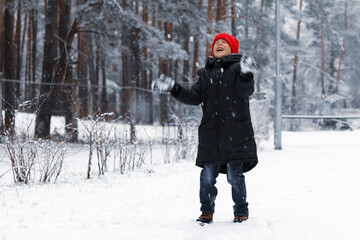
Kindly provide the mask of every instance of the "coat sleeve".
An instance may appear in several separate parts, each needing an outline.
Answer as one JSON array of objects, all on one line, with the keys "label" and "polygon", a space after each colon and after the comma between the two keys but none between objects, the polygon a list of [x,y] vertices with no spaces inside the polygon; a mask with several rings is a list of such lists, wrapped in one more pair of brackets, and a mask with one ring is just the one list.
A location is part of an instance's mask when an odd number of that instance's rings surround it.
[{"label": "coat sleeve", "polygon": [[199,105],[201,102],[201,97],[203,78],[202,73],[201,75],[199,70],[198,73],[199,79],[192,85],[190,89],[184,87],[176,83],[175,84],[171,91],[171,94],[177,99],[182,102],[186,104],[193,105]]},{"label": "coat sleeve", "polygon": [[254,88],[254,77],[252,73],[248,73],[244,74],[240,72],[240,75],[236,83],[236,87],[237,87],[241,95],[248,97],[252,95],[255,89]]}]

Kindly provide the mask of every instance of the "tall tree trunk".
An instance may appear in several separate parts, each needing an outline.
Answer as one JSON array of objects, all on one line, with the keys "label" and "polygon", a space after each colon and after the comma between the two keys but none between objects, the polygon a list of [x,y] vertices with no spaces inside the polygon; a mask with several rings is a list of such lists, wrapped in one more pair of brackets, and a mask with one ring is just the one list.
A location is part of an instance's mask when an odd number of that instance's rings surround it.
[{"label": "tall tree trunk", "polygon": [[[72,66],[69,62],[71,61],[70,57],[71,47],[74,37],[80,23],[79,19],[75,19],[73,25],[69,27],[70,23],[71,7],[71,0],[59,0],[59,11],[60,15],[59,24],[59,36],[62,40],[59,41],[60,51],[60,57],[55,73],[54,82],[57,83],[73,84],[73,70]],[[73,101],[75,98],[74,94],[75,90],[74,88],[64,85],[66,86],[57,87],[58,100],[60,104],[63,108],[62,113],[65,117],[65,123],[66,139],[70,142],[77,142],[77,120],[74,115],[76,111]]]},{"label": "tall tree trunk", "polygon": [[[36,91],[39,87],[34,84],[36,80],[37,60],[37,42],[38,44],[37,37],[37,12],[34,8],[29,11],[27,37],[26,69],[25,70],[25,89],[29,89],[25,93],[26,100],[34,100],[36,97]],[[30,111],[34,111],[34,109],[30,109]]]},{"label": "tall tree trunk", "polygon": [[[28,13],[26,13],[24,17],[24,24],[22,34],[21,44],[20,49],[21,54],[20,63],[20,72],[22,71],[23,65],[24,56],[26,61],[26,55],[24,50],[25,46],[26,39],[25,38],[27,34]],[[30,89],[25,87],[27,86],[25,86],[22,88],[21,97],[22,101],[26,101],[26,92],[30,91],[28,90]],[[26,78],[27,77],[23,78],[22,83],[23,81],[25,85],[26,84]]]},{"label": "tall tree trunk", "polygon": [[[294,60],[294,65],[293,63],[294,68],[293,73],[292,92],[291,105],[291,113],[294,114],[296,113],[296,104],[297,106],[296,97],[297,73],[298,55],[295,55]],[[298,20],[297,27],[297,33],[296,38],[298,42],[300,38],[301,21],[302,20]],[[300,5],[299,10],[302,11],[302,0],[300,0]]]},{"label": "tall tree trunk", "polygon": [[[225,13],[224,8],[225,8],[224,5],[225,0],[217,0],[217,7],[216,20],[217,26],[221,26],[226,24],[225,23],[219,24],[219,22],[224,20],[224,11]],[[216,30],[217,34],[218,33],[222,30],[221,29],[217,27]]]},{"label": "tall tree trunk", "polygon": [[99,58],[101,70],[102,89],[101,94],[101,109],[103,112],[107,112],[109,111],[108,106],[107,90],[106,77],[106,64],[105,57],[99,50]]},{"label": "tall tree trunk", "polygon": [[[32,78],[30,81],[34,83],[36,82],[37,76],[36,72],[37,68],[37,39],[38,21],[37,19],[38,15],[38,11],[34,9],[32,9],[32,42],[32,55],[31,60],[32,60],[31,64],[32,74],[31,73]],[[34,86],[36,85],[32,85],[32,98],[35,98],[36,94],[35,88]]]},{"label": "tall tree trunk", "polygon": [[[142,88],[143,84],[142,74],[141,61],[140,55],[143,53],[143,49],[140,45],[137,34],[133,34],[133,42],[132,40],[131,44],[133,47],[134,56],[132,56],[136,66],[138,66],[138,69],[134,69],[136,73],[135,72],[135,76],[138,76],[134,78],[136,89],[134,90],[135,92],[135,103],[134,116],[136,120],[135,120],[137,123],[142,121],[142,117],[138,114],[142,111],[141,107],[142,108],[141,102],[144,95],[142,91],[140,89]],[[139,0],[136,0],[135,4],[133,4],[135,8],[135,14],[140,18],[139,4]],[[131,138],[135,140],[135,132],[133,137],[132,135]],[[137,30],[133,31],[136,32]]]},{"label": "tall tree trunk", "polygon": [[259,49],[258,48],[258,43],[260,39],[261,31],[260,25],[262,16],[262,14],[264,6],[264,0],[261,0],[260,9],[260,14],[258,22],[260,23],[258,23],[257,32],[257,38],[255,46],[255,50]]},{"label": "tall tree trunk", "polygon": [[22,53],[21,60],[21,69],[22,67],[23,58],[25,57],[24,51],[25,41],[26,43],[25,39],[27,31],[28,25],[27,27],[28,19],[28,13],[26,13],[24,19],[24,24],[22,33],[21,42],[20,52]]},{"label": "tall tree trunk", "polygon": [[139,0],[135,0],[135,14],[138,15],[139,15]]},{"label": "tall tree trunk", "polygon": [[[155,28],[156,26],[156,9],[155,5],[152,5],[152,18],[151,23],[152,21],[152,27]],[[154,77],[155,77],[154,72],[154,67],[151,67],[149,73],[149,78],[150,82],[153,81]],[[153,58],[153,54],[150,48],[149,50],[151,62],[152,61],[154,60]]]},{"label": "tall tree trunk", "polygon": [[57,7],[57,1],[49,1],[46,11],[45,24],[45,30],[44,51],[42,76],[42,83],[40,92],[41,96],[36,116],[35,129],[35,136],[38,138],[46,138],[50,137],[50,123],[52,114],[53,104],[53,98],[52,94],[54,90],[51,84],[53,80],[53,72],[55,52],[54,46],[55,42],[54,35],[56,25]]},{"label": "tall tree trunk", "polygon": [[[15,77],[14,58],[14,47],[13,42],[14,22],[13,24],[14,19],[13,17],[14,1],[12,0],[5,0],[4,23],[4,53],[3,57],[4,71],[3,78],[13,80]],[[11,136],[14,132],[14,125],[15,121],[14,117],[15,97],[16,92],[14,90],[14,83],[10,82],[4,82],[4,93],[5,121],[5,130],[9,132]]]},{"label": "tall tree trunk", "polygon": [[25,74],[25,89],[30,89],[30,91],[26,91],[26,95],[25,98],[26,100],[33,99],[35,95],[34,96],[35,90],[35,85],[30,84],[31,80],[31,76],[32,70],[31,72],[32,62],[31,58],[32,56],[32,50],[31,46],[32,42],[32,28],[33,20],[32,16],[33,12],[34,11],[30,10],[28,19],[29,23],[27,31],[27,36],[26,55]]},{"label": "tall tree trunk", "polygon": [[247,40],[249,36],[249,26],[248,22],[249,18],[248,13],[249,15],[249,0],[245,0],[245,36]]},{"label": "tall tree trunk", "polygon": [[[192,79],[195,80],[197,76],[197,73],[199,65],[200,41],[200,36],[201,31],[200,26],[196,26],[196,32],[194,38],[194,43],[195,41],[194,48],[193,65],[192,75]],[[203,6],[203,1],[201,0],[200,0],[199,5],[198,5],[201,10]]]},{"label": "tall tree trunk", "polygon": [[[100,45],[101,40],[101,36],[97,33],[95,40],[96,38],[96,73],[97,77],[101,79],[102,84],[101,91],[100,108],[102,113],[103,113],[111,111],[115,111],[115,109],[111,110],[109,109],[108,102],[107,92],[106,75],[106,63],[104,54],[102,54],[103,50],[101,44]],[[116,106],[116,102],[114,105]]]},{"label": "tall tree trunk", "polygon": [[[140,93],[140,102],[139,106],[140,106],[138,114],[139,118],[141,115],[141,121],[145,124],[152,124],[153,122],[153,106],[152,101],[153,103],[152,92],[142,91]],[[143,83],[139,86],[143,89],[150,89],[151,87],[151,80],[150,73],[148,78],[148,69],[143,67],[144,68],[142,72],[141,83]],[[147,26],[149,19],[149,2],[150,1],[147,0],[143,1],[143,7],[142,20]],[[148,61],[148,51],[149,51],[148,47],[144,44],[142,51],[143,51],[143,55],[144,61]],[[155,20],[154,19],[153,26],[155,22]],[[149,58],[152,58],[151,54]]]},{"label": "tall tree trunk", "polygon": [[329,83],[328,92],[331,93],[335,93],[336,89],[336,79],[334,82],[333,79],[335,79],[335,75],[336,71],[337,71],[335,66],[336,54],[336,50],[334,45],[332,44],[331,43],[330,49],[330,53],[329,70],[329,75],[333,78],[328,80],[331,82]]},{"label": "tall tree trunk", "polygon": [[[162,32],[163,30],[163,23],[159,18],[157,21],[157,26],[159,31]],[[159,66],[159,76],[162,72],[162,71],[163,61],[164,61],[160,56],[159,60],[159,64],[158,62]],[[158,15],[161,15],[162,14],[162,10],[160,4],[158,4]]]},{"label": "tall tree trunk", "polygon": [[[89,92],[88,89],[87,68],[86,55],[87,57],[86,38],[86,33],[79,33],[78,36],[78,63],[76,67],[77,79],[77,84],[79,85],[77,94],[77,98],[76,100],[77,104],[76,113],[78,116],[83,118],[88,116],[89,112],[88,107],[88,96]],[[87,0],[77,0],[77,6],[81,6],[83,4],[87,3]]]},{"label": "tall tree trunk", "polygon": [[[343,37],[343,40],[341,49],[340,53],[339,64],[337,74],[336,88],[335,92],[337,93],[339,89],[340,77],[341,67],[343,59],[343,57],[345,46],[345,37]],[[345,4],[344,21],[345,34],[346,32],[348,27],[347,18],[347,9],[348,5],[346,1]]]},{"label": "tall tree trunk", "polygon": [[224,17],[226,13],[226,0],[217,0],[217,12],[216,21],[217,23],[224,20]]},{"label": "tall tree trunk", "polygon": [[[147,101],[150,105],[149,110],[150,108],[149,115],[149,123],[153,123],[154,121],[153,115],[154,109],[153,98],[153,94],[152,92],[148,94],[148,98]],[[155,5],[151,5],[153,6],[152,9],[152,27],[155,28],[156,26],[156,9]],[[150,89],[151,82],[154,80],[155,76],[154,71],[154,67],[150,67],[149,76],[149,86],[148,88]],[[153,52],[152,54],[151,49],[149,49],[150,57],[149,55],[151,63],[153,60],[154,62],[153,56]]]},{"label": "tall tree trunk", "polygon": [[[165,94],[160,94],[160,123],[170,122],[170,108],[169,103],[170,99],[169,95]],[[172,68],[172,64],[170,59],[168,58],[162,61],[161,72],[165,75],[169,77],[171,77]],[[164,22],[164,32],[166,41],[172,41],[172,23],[168,22]]]},{"label": "tall tree trunk", "polygon": [[[208,37],[212,35],[212,29],[211,27],[213,23],[213,14],[214,0],[209,0],[208,3],[208,14],[207,18],[208,26],[207,31]],[[206,48],[206,58],[207,58],[212,55],[212,51],[211,46],[212,48],[212,43],[208,40],[207,39]]]},{"label": "tall tree trunk", "polygon": [[[18,5],[17,18],[16,25],[15,38],[14,42],[15,52],[15,67],[16,65],[15,74],[15,79],[19,81],[20,81],[21,66],[22,60],[21,62],[22,57],[21,48],[21,39],[20,41],[21,33],[21,8],[22,10],[21,2],[19,2]],[[19,83],[15,83],[16,89],[16,97],[19,99],[21,96],[20,87],[20,83],[18,82]]]},{"label": "tall tree trunk", "polygon": [[[141,49],[139,44],[138,35],[138,34],[140,30],[137,28],[133,28],[131,38],[131,44],[130,46],[132,58],[132,65],[134,66],[132,73],[131,81],[133,86],[138,86],[138,83],[141,76],[141,62],[140,55]],[[131,106],[130,123],[130,140],[132,144],[136,141],[135,128],[135,124],[137,121],[137,108],[138,108],[136,99],[138,99],[137,96],[137,89],[133,87],[132,92],[132,98],[130,99],[131,103],[130,108]]]},{"label": "tall tree trunk", "polygon": [[[122,53],[122,85],[125,89],[122,89],[121,100],[121,113],[123,120],[128,119],[129,116],[130,118],[130,110],[131,112],[130,106],[132,95],[132,89],[129,88],[131,87],[135,87],[135,83],[133,82],[132,81],[132,74],[131,74],[133,66],[131,60],[131,53],[127,50],[129,49],[125,49]],[[129,46],[131,37],[128,30],[124,27],[123,31],[122,32],[122,42],[123,46]]]},{"label": "tall tree trunk", "polygon": [[237,22],[236,9],[236,0],[231,0],[231,31],[233,36],[236,36],[237,34],[237,29],[236,31],[237,26]]},{"label": "tall tree trunk", "polygon": [[[189,45],[190,31],[190,27],[188,22],[185,26],[183,33],[184,40],[184,44],[183,48],[190,57]],[[182,80],[185,84],[189,83],[190,75],[190,68],[189,59],[184,59],[183,66],[183,76]]]},{"label": "tall tree trunk", "polygon": [[[136,101],[136,88],[137,82],[141,74],[140,69],[140,48],[138,39],[138,35],[139,29],[132,26],[124,25],[122,33],[122,44],[129,48],[124,50],[122,55],[123,73],[122,79],[123,81],[123,87],[127,87],[123,91],[121,96],[122,102],[121,109],[122,107],[122,115],[123,119],[130,122],[131,126],[136,123],[136,108],[137,110]],[[129,4],[127,0],[123,0],[123,9],[130,8]],[[134,139],[133,128],[132,128],[130,137],[132,142]]]},{"label": "tall tree trunk", "polygon": [[99,101],[99,97],[98,90],[99,92],[98,83],[96,75],[94,59],[95,60],[94,54],[93,39],[92,33],[86,33],[87,41],[87,61],[89,74],[89,78],[91,86],[89,96],[89,109],[91,114],[94,115],[98,114],[100,110],[99,108],[99,104],[98,99]]},{"label": "tall tree trunk", "polygon": [[199,63],[200,47],[200,29],[197,27],[196,33],[194,37],[194,43],[195,41],[194,48],[193,64],[192,67],[192,80],[195,80],[197,77],[197,72],[199,67]]},{"label": "tall tree trunk", "polygon": [[87,117],[89,113],[88,104],[88,89],[87,68],[87,61],[86,57],[87,53],[86,40],[86,34],[84,33],[80,33],[82,34],[78,34],[78,49],[80,50],[78,53],[78,64],[77,73],[79,85],[79,109],[77,110],[80,114],[80,117]]},{"label": "tall tree trunk", "polygon": [[324,99],[325,97],[325,78],[324,80],[325,74],[324,76],[325,70],[325,61],[324,44],[323,27],[321,24],[321,32],[320,36],[321,44],[321,98]]},{"label": "tall tree trunk", "polygon": [[[144,0],[146,1],[143,1],[143,7],[142,20],[145,24],[146,26],[148,23],[148,0]],[[145,67],[142,72],[141,81],[140,87],[142,88],[146,88],[147,86],[147,70]],[[146,45],[144,45],[142,51],[143,51],[143,55],[144,61],[147,61],[148,55],[148,49]]]},{"label": "tall tree trunk", "polygon": [[[167,112],[168,106],[167,97],[163,95],[165,94],[160,94],[159,98],[160,100],[160,118],[159,120],[160,124],[164,124],[165,121],[167,117]],[[166,64],[166,60],[159,58],[159,77],[161,74],[165,74],[164,68],[164,64]],[[157,21],[158,28],[161,33],[163,30],[163,23],[159,18]],[[159,3],[158,8],[158,15],[161,15],[162,13],[161,7]],[[165,32],[165,38],[166,36],[166,29]]]},{"label": "tall tree trunk", "polygon": [[[260,63],[256,57],[256,56],[258,52],[258,44],[261,40],[261,29],[262,15],[265,1],[263,0],[261,0],[260,7],[260,15],[258,19],[257,34],[257,36],[255,46],[255,50],[256,54],[255,55],[255,60],[257,60],[258,62],[258,67],[260,70],[261,66],[261,61]],[[261,90],[262,78],[262,71],[260,71],[258,72],[260,73],[255,76],[256,78],[255,82],[256,84],[256,92],[260,92]]]}]

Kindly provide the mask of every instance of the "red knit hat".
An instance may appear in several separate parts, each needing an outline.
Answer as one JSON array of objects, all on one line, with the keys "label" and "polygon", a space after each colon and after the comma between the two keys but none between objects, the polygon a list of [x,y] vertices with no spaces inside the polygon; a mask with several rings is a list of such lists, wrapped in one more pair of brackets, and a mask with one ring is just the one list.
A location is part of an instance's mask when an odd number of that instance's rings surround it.
[{"label": "red knit hat", "polygon": [[214,57],[214,52],[213,50],[215,42],[220,39],[224,39],[229,45],[233,54],[238,54],[239,48],[239,43],[238,39],[231,35],[226,33],[221,33],[217,35],[216,35],[213,41],[212,46],[212,54]]}]

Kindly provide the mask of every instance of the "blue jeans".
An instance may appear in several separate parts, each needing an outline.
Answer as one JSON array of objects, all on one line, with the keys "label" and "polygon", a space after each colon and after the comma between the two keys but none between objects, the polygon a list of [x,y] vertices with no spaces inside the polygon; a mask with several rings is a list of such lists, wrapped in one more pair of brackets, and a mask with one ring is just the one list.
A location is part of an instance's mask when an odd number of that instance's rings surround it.
[{"label": "blue jeans", "polygon": [[[232,186],[232,198],[235,204],[233,207],[234,215],[239,216],[248,216],[248,204],[246,201],[246,191],[245,178],[242,170],[243,164],[240,162],[227,163],[227,179],[228,183]],[[215,186],[216,182],[216,178],[218,177],[221,165],[209,164],[205,164],[200,176],[200,198],[201,206],[200,211],[207,213],[214,213],[215,209],[215,200],[218,192]]]}]

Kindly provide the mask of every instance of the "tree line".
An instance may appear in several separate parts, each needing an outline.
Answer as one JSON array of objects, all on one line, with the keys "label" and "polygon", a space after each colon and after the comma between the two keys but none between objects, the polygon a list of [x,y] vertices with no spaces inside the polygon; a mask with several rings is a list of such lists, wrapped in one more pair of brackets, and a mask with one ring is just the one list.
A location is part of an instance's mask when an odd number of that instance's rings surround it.
[{"label": "tree line", "polygon": [[[4,131],[14,132],[14,113],[19,110],[36,113],[35,136],[39,138],[50,138],[50,120],[53,115],[65,116],[68,140],[77,141],[77,119],[91,117],[110,111],[125,122],[147,124],[172,122],[174,117],[181,118],[198,113],[196,109],[179,104],[165,94],[152,94],[151,81],[163,74],[171,77],[181,84],[189,86],[196,80],[197,71],[211,54],[212,39],[217,33],[226,32],[236,36],[240,42],[240,52],[256,57],[259,70],[256,76],[256,92],[266,92],[269,98],[273,100],[274,38],[274,10],[275,4],[273,0],[240,1],[230,0],[95,0],[0,0],[0,63],[2,100],[0,106],[5,114],[1,121]],[[353,107],[360,107],[358,68],[354,65],[360,57],[359,46],[360,23],[356,15],[360,10],[356,0],[290,0],[282,3],[281,9],[282,15],[282,75],[284,87],[283,102],[284,112],[291,114],[313,112],[317,102],[334,93],[350,96]]]}]

